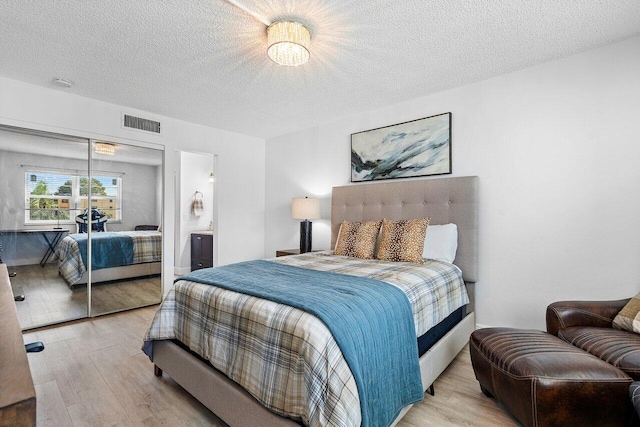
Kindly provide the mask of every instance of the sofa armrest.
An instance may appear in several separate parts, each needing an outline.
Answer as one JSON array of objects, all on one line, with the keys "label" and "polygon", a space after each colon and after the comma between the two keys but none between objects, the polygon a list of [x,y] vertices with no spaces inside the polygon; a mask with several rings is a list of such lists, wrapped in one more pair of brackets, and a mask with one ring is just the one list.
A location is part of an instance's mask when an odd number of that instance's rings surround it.
[{"label": "sofa armrest", "polygon": [[611,327],[613,319],[618,313],[627,303],[629,299],[609,301],[566,301],[554,302],[547,307],[546,314],[546,320],[547,332],[557,336],[559,330],[574,326]]}]

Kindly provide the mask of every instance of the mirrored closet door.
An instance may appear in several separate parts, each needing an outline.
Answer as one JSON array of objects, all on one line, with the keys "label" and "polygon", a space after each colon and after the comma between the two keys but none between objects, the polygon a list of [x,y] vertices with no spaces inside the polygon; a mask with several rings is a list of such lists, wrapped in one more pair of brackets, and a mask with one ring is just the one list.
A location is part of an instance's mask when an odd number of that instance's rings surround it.
[{"label": "mirrored closet door", "polygon": [[[61,273],[58,265],[65,238],[76,231],[75,218],[87,202],[87,195],[81,193],[81,181],[88,173],[88,140],[21,129],[0,127],[0,259],[7,265],[14,294],[17,298],[16,306],[21,327],[25,329],[86,317],[88,296],[86,286],[76,289],[69,284],[74,281],[73,271],[69,270],[66,274]],[[87,249],[85,245],[67,256],[75,261],[86,259]]]},{"label": "mirrored closet door", "polygon": [[161,221],[163,162],[163,151],[2,126],[0,126],[0,259],[8,267],[21,327],[26,329],[158,303],[161,298],[161,271],[162,241],[158,227]]},{"label": "mirrored closet door", "polygon": [[161,299],[161,286],[162,234],[161,230],[163,182],[163,151],[103,141],[92,141],[91,164],[91,220],[92,224],[91,243],[92,252],[91,277],[91,316],[159,303]]}]

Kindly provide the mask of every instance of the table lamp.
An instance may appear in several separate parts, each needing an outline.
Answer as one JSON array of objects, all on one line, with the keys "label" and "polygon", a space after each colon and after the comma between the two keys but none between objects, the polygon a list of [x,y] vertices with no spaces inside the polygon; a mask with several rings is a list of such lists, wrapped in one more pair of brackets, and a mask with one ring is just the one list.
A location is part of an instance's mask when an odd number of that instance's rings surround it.
[{"label": "table lamp", "polygon": [[301,219],[300,226],[300,253],[310,252],[312,248],[312,223],[310,219],[320,219],[320,203],[319,199],[304,197],[306,198],[294,198],[292,202],[292,218],[297,219]]}]

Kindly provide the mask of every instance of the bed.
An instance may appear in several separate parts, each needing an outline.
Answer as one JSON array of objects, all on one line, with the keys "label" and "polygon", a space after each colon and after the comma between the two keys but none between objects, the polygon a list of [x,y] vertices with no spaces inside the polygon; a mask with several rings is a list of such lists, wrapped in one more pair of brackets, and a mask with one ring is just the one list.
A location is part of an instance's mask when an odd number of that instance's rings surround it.
[{"label": "bed", "polygon": [[[463,278],[468,290],[477,280],[477,251],[478,205],[476,177],[453,178],[356,185],[334,188],[332,196],[332,247],[336,242],[338,231],[343,220],[354,221],[366,221],[387,219],[409,219],[430,216],[432,224],[456,223],[458,230],[458,249],[454,263],[460,271],[460,283]],[[228,352],[228,347],[217,341],[215,346],[207,339],[200,338],[200,345],[193,345],[194,341],[183,333],[180,338],[196,348],[191,349],[176,339],[170,333],[164,338],[162,334],[148,335],[144,350],[153,358],[156,376],[164,371],[230,426],[263,425],[283,426],[300,424],[301,418],[293,419],[279,415],[280,409],[266,409],[265,397],[270,391],[259,392],[250,387],[250,381],[244,382],[233,373],[229,375],[250,390],[252,395],[197,355],[203,351],[201,347],[213,347]],[[472,302],[448,313],[445,320],[429,329],[430,339],[437,339],[436,344],[429,345],[416,362],[419,375],[419,399],[465,345],[475,326]],[[334,263],[331,253],[319,253],[263,262],[272,265],[294,264],[293,268],[304,267],[305,271],[310,264],[322,269],[319,265]],[[364,422],[367,412],[363,403],[361,414],[352,414],[353,402],[332,406],[329,410],[347,412],[348,424],[352,422],[375,425]],[[158,310],[152,327],[185,322],[180,315],[173,318],[170,311]],[[342,380],[339,367],[332,370],[331,378],[341,378],[341,393],[350,397],[357,370],[351,369],[354,376]],[[192,287],[195,293],[202,292],[199,283],[179,281],[175,287]],[[335,422],[321,417],[313,420],[313,424],[333,423],[343,425],[343,421]],[[396,422],[411,408],[409,403],[398,413],[393,413]],[[257,361],[247,356],[251,370],[247,372],[250,377]],[[175,331],[192,331],[192,326],[181,324]],[[365,401],[360,389],[356,388],[354,399]],[[179,305],[168,296],[163,305]],[[258,310],[261,304],[278,304],[259,299]],[[416,320],[413,341],[419,335]],[[295,406],[296,402],[280,402],[285,406]],[[278,271],[273,274],[287,275],[288,270]],[[286,381],[296,382],[294,375]],[[393,418],[384,425],[393,424]],[[223,288],[220,293],[231,292]],[[255,372],[267,372],[256,368]],[[468,295],[473,299],[472,289]],[[242,296],[246,299],[256,296]],[[315,340],[315,333],[309,335]],[[374,373],[367,372],[372,378]],[[333,416],[331,411],[326,417]]]},{"label": "bed", "polygon": [[[157,231],[121,231],[119,232],[95,232],[91,234],[92,262],[91,281],[94,283],[161,274],[162,243],[162,234]],[[88,234],[82,233],[67,235],[57,247],[58,263],[58,271],[70,287],[87,283],[88,278],[87,263]]]}]

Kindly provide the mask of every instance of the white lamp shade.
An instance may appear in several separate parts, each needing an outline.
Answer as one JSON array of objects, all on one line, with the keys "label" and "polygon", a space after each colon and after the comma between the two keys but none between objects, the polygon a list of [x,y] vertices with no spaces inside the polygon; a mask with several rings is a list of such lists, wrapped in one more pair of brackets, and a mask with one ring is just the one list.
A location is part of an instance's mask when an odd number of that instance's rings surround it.
[{"label": "white lamp shade", "polygon": [[312,198],[294,198],[292,202],[292,218],[297,219],[318,219],[321,217],[320,200]]}]

